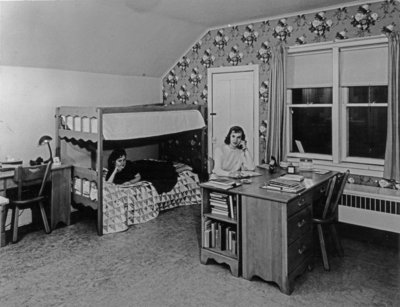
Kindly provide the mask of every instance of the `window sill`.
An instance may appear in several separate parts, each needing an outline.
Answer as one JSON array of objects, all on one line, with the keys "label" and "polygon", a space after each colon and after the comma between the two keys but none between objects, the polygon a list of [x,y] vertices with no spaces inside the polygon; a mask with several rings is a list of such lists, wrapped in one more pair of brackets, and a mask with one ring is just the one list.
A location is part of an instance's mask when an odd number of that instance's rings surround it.
[{"label": "window sill", "polygon": [[327,156],[317,155],[303,155],[299,154],[295,155],[289,154],[287,160],[287,161],[292,163],[296,166],[298,165],[300,157],[305,158],[312,159],[313,161],[314,168],[321,169],[327,169],[342,172],[346,171],[348,169],[350,170],[351,174],[355,175],[368,176],[378,177],[382,178],[384,169],[383,165],[362,163],[358,163],[350,161],[345,161],[338,163],[334,163],[331,157]]}]

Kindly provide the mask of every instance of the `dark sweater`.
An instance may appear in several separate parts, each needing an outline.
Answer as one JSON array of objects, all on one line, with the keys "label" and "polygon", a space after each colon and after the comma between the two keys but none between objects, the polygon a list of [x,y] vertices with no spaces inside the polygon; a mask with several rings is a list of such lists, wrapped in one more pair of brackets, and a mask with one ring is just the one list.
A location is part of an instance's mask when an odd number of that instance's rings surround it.
[{"label": "dark sweater", "polygon": [[113,183],[117,184],[121,184],[129,181],[135,178],[135,176],[139,173],[142,181],[147,181],[151,182],[159,194],[171,191],[177,182],[177,178],[178,176],[175,168],[171,162],[163,161],[148,160],[144,160],[130,161],[128,160],[124,169],[116,173]]}]

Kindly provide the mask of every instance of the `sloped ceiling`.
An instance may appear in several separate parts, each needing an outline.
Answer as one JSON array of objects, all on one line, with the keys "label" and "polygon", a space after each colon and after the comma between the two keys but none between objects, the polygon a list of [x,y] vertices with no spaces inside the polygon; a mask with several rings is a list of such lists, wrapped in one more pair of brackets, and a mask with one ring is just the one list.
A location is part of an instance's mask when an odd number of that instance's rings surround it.
[{"label": "sloped ceiling", "polygon": [[[253,20],[267,19],[274,16],[289,15],[297,12],[339,5],[349,1],[325,0],[112,0],[91,0],[77,1],[67,0],[63,1],[0,1],[0,65],[22,66],[123,75],[161,77],[208,29],[231,24],[238,24]],[[356,3],[365,1],[352,1]]]}]

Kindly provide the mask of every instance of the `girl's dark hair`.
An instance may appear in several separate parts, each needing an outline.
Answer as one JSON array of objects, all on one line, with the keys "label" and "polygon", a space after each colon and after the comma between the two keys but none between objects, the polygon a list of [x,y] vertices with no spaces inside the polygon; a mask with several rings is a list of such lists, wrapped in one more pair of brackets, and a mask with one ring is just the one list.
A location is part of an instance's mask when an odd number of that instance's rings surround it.
[{"label": "girl's dark hair", "polygon": [[112,151],[108,159],[108,168],[109,174],[114,169],[115,161],[120,158],[124,156],[126,157],[127,156],[126,151],[122,148],[117,148]]},{"label": "girl's dark hair", "polygon": [[245,134],[243,128],[242,128],[239,126],[235,126],[231,127],[226,137],[225,138],[224,143],[228,145],[230,144],[230,137],[232,132],[237,133],[241,133],[242,135],[242,140],[245,141]]}]

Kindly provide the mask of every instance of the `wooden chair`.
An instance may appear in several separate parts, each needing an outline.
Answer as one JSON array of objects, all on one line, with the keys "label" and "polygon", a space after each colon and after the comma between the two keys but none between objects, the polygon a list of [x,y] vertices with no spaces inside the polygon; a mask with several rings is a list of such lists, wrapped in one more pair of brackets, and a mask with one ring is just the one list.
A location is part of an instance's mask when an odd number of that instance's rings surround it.
[{"label": "wooden chair", "polygon": [[[52,162],[41,165],[25,167],[21,166],[15,169],[14,181],[17,183],[18,189],[17,200],[10,199],[10,208],[12,208],[12,242],[15,243],[18,241],[18,228],[19,210],[24,209],[38,203],[39,206],[46,233],[50,233],[50,229],[44,207],[44,201],[46,197],[43,193],[46,183],[49,178],[51,170]],[[37,191],[38,186],[39,190]]]},{"label": "wooden chair", "polygon": [[344,252],[339,238],[336,230],[335,225],[337,222],[337,211],[339,202],[343,193],[344,188],[348,178],[350,171],[348,170],[344,173],[340,173],[338,174],[330,180],[327,191],[325,201],[322,212],[319,214],[315,214],[313,218],[313,223],[316,224],[318,233],[319,243],[321,251],[325,270],[330,270],[330,265],[329,265],[326,247],[326,240],[324,234],[324,228],[329,231],[334,244],[339,256],[343,256]]}]

